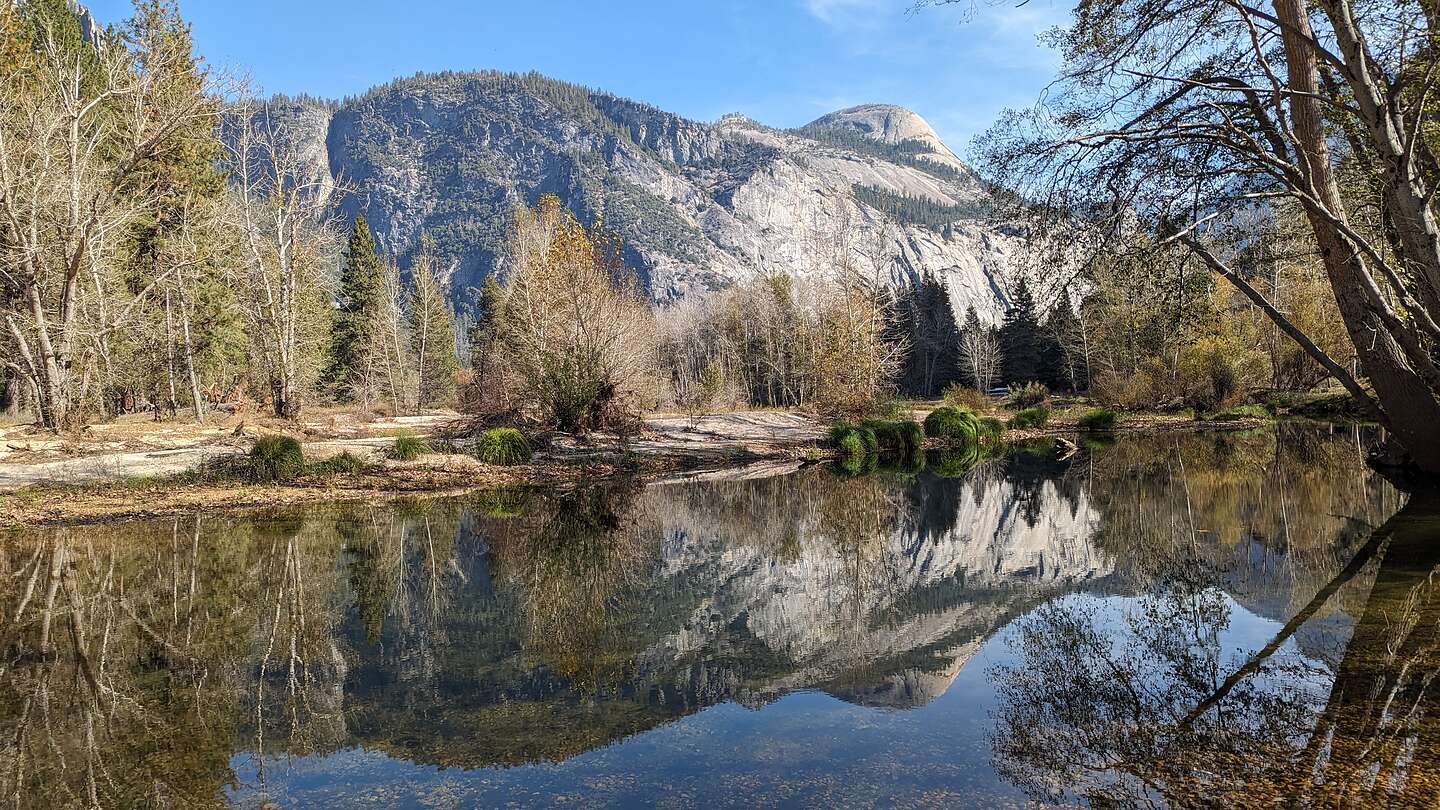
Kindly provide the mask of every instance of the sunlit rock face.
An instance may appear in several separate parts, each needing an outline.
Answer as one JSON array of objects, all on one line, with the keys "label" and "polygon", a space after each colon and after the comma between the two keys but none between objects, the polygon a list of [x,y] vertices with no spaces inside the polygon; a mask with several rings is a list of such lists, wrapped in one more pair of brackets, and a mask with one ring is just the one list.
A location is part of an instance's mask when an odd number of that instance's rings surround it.
[{"label": "sunlit rock face", "polygon": [[920,155],[925,159],[943,163],[968,172],[968,169],[941,139],[928,122],[914,112],[903,107],[885,104],[863,104],[828,114],[812,122],[807,128],[827,127],[848,129],[883,143],[898,145],[911,140],[929,146],[929,152]]},{"label": "sunlit rock face", "polygon": [[[841,111],[794,132],[771,129],[738,115],[703,124],[636,102],[533,75],[520,77],[487,72],[422,75],[398,80],[341,103],[284,98],[276,110],[305,143],[325,144],[311,159],[352,191],[336,200],[337,213],[346,219],[363,211],[385,249],[406,260],[425,231],[453,275],[457,295],[493,272],[503,272],[503,234],[514,206],[554,192],[585,222],[599,217],[624,239],[630,264],[639,270],[654,300],[661,303],[718,289],[765,271],[810,276],[825,266],[822,254],[846,242],[862,264],[897,282],[929,272],[941,277],[959,314],[972,305],[985,320],[997,320],[1005,304],[1004,274],[1021,256],[1025,246],[1012,230],[989,223],[990,193],[919,116],[902,108],[877,104]],[[854,194],[860,186],[945,207],[926,224],[889,221]]]}]

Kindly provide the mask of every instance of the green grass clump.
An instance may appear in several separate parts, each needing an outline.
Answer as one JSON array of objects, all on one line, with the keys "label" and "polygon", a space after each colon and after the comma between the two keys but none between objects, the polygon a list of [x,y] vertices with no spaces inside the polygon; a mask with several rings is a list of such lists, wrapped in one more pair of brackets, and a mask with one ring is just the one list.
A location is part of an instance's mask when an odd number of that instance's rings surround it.
[{"label": "green grass clump", "polygon": [[924,424],[924,431],[926,435],[943,440],[956,441],[969,444],[977,441],[981,430],[980,421],[971,411],[949,406],[943,406],[932,411],[926,418]]},{"label": "green grass clump", "polygon": [[867,419],[859,422],[858,429],[863,433],[868,432],[874,436],[876,447],[880,450],[900,452],[908,455],[918,451],[923,445],[925,433],[919,424],[909,420],[893,420]]},{"label": "green grass clump", "polygon": [[860,431],[855,430],[854,425],[837,422],[829,431],[829,439],[840,451],[841,458],[857,458],[865,454],[865,442],[860,436]]},{"label": "green grass clump", "polygon": [[842,421],[833,425],[830,431],[830,436],[832,444],[841,450],[842,455],[848,457],[865,454],[872,455],[878,453],[880,446],[879,440],[873,430],[867,427],[854,425]]},{"label": "green grass clump", "polygon": [[499,465],[512,465],[526,462],[530,460],[532,452],[528,442],[517,429],[510,427],[503,427],[483,431],[476,448],[476,455],[483,463]]},{"label": "green grass clump", "polygon": [[1048,422],[1050,413],[1048,408],[1042,406],[1026,408],[1016,413],[1009,423],[1011,427],[1023,429],[1044,427]]},{"label": "green grass clump", "polygon": [[1228,408],[1210,415],[1209,419],[1216,421],[1236,421],[1248,419],[1270,419],[1270,414],[1263,406],[1252,404]]},{"label": "green grass clump", "polygon": [[1113,430],[1118,421],[1118,416],[1114,411],[1103,408],[1095,408],[1082,415],[1078,421],[1079,429],[1090,431],[1104,432]]},{"label": "green grass clump", "polygon": [[430,451],[429,445],[425,438],[409,434],[397,435],[387,454],[392,459],[403,461],[413,460]]},{"label": "green grass clump", "polygon": [[356,474],[362,472],[367,465],[363,460],[347,451],[309,465],[307,471],[313,474],[326,477],[341,474]]},{"label": "green grass clump", "polygon": [[261,436],[253,446],[248,457],[250,476],[259,481],[285,481],[293,479],[303,471],[305,465],[301,444],[294,438],[281,435]]},{"label": "green grass clump", "polygon": [[1005,427],[1004,422],[998,418],[992,417],[984,417],[979,420],[978,424],[980,438],[995,441],[1002,437]]},{"label": "green grass clump", "polygon": [[913,420],[904,420],[899,423],[906,455],[920,455],[924,445],[925,435],[923,427]]}]

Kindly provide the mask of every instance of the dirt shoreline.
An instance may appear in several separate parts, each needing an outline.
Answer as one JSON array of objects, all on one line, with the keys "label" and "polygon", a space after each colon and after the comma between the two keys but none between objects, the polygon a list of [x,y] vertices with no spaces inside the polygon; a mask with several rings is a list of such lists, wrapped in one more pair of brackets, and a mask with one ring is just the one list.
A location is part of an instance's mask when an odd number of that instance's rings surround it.
[{"label": "dirt shoreline", "polygon": [[[508,467],[485,465],[464,454],[430,454],[414,462],[375,461],[363,472],[325,477],[307,476],[287,484],[263,484],[231,479],[211,480],[186,474],[82,483],[45,483],[0,492],[0,530],[49,526],[82,525],[198,513],[328,502],[386,502],[410,498],[450,497],[508,487],[533,486],[564,487],[618,475],[636,476],[649,483],[673,483],[685,480],[750,477],[794,469],[832,456],[817,422],[802,426],[796,431],[738,437],[704,429],[704,420],[683,420],[682,429],[660,439],[653,435],[624,445],[562,443],[525,464]],[[1126,420],[1113,434],[1214,432],[1253,429],[1270,423],[1263,420],[1203,421],[1182,417],[1158,416]],[[1005,431],[1006,442],[1049,438],[1062,440],[1072,453],[1081,435],[1073,424],[1059,423],[1039,429]],[[335,441],[306,446],[337,453]]]},{"label": "dirt shoreline", "polygon": [[326,477],[306,476],[285,484],[247,482],[243,480],[189,480],[187,476],[85,485],[43,485],[0,494],[0,531],[32,527],[89,525],[129,520],[313,503],[388,502],[413,498],[443,498],[513,487],[571,487],[587,481],[623,475],[640,478],[648,483],[671,483],[702,478],[743,477],[752,466],[786,464],[792,469],[828,457],[828,453],[812,448],[799,447],[778,455],[738,455],[722,459],[710,457],[628,457],[605,460],[555,457],[512,467],[480,465],[468,456],[433,455],[415,462],[370,468],[363,472]]}]

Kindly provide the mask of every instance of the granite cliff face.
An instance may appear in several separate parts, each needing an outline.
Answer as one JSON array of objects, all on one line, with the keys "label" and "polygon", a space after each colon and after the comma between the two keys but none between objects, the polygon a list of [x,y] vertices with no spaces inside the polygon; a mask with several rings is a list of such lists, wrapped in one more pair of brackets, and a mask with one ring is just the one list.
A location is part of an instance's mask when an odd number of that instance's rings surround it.
[{"label": "granite cliff face", "polygon": [[834,113],[796,131],[774,130],[734,114],[712,124],[691,121],[648,105],[539,76],[481,72],[430,74],[401,79],[339,104],[285,98],[275,109],[306,143],[325,144],[313,158],[351,190],[335,203],[344,218],[363,211],[386,249],[406,261],[424,232],[450,267],[457,296],[503,266],[502,239],[512,209],[553,192],[584,220],[600,217],[624,238],[630,256],[657,304],[720,288],[762,271],[782,270],[801,276],[820,271],[816,245],[848,241],[862,264],[896,282],[929,271],[943,278],[958,312],[973,304],[983,317],[997,318],[1004,301],[1003,275],[1024,247],[1016,235],[986,222],[990,193],[918,115],[897,107],[870,105]]}]

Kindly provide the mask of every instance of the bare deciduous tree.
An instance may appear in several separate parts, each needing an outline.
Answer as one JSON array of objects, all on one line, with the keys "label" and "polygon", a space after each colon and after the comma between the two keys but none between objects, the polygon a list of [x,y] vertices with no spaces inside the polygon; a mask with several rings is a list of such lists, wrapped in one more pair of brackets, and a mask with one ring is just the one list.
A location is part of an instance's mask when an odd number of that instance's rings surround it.
[{"label": "bare deciduous tree", "polygon": [[[194,91],[196,76],[189,53],[157,46],[156,34],[137,25],[122,39],[109,37],[92,51],[94,68],[47,36],[41,47],[6,60],[0,74],[4,103],[0,105],[0,280],[5,287],[3,321],[10,348],[4,363],[30,387],[42,425],[56,430],[76,427],[110,336],[134,314],[136,306],[167,285],[175,268],[167,266],[135,288],[117,277],[116,249],[122,233],[160,192],[135,183],[149,161],[217,115],[212,97]],[[0,11],[0,36],[24,36],[23,27],[14,24],[14,3]]]},{"label": "bare deciduous tree", "polygon": [[521,406],[565,430],[587,430],[604,424],[617,409],[634,415],[652,394],[656,363],[655,319],[633,276],[620,262],[618,245],[599,231],[588,232],[553,195],[545,195],[535,209],[517,209],[506,261],[504,299],[492,349],[506,357]]},{"label": "bare deciduous tree", "polygon": [[999,341],[994,331],[976,324],[974,328],[967,328],[961,332],[959,355],[962,370],[978,391],[985,392],[993,387],[998,377],[1002,359]]},{"label": "bare deciduous tree", "polygon": [[333,277],[331,255],[339,240],[328,204],[328,196],[334,185],[328,174],[306,158],[301,143],[274,117],[268,105],[245,98],[235,104],[227,115],[231,133],[227,140],[233,177],[232,205],[226,216],[242,242],[242,300],[255,353],[253,361],[269,390],[274,414],[290,418],[298,414],[304,395],[315,375],[329,316]]},{"label": "bare deciduous tree", "polygon": [[[1064,248],[1073,249],[1076,218],[1094,226],[1093,256],[1145,246],[1182,245],[1193,259],[1228,280],[1359,400],[1372,404],[1417,466],[1440,473],[1440,292],[1440,223],[1434,202],[1440,171],[1430,126],[1437,78],[1434,42],[1440,20],[1424,2],[1373,3],[1366,0],[1275,0],[1265,7],[1236,0],[1107,0],[1078,6],[1072,26],[1052,36],[1064,59],[1060,75],[1036,108],[1010,113],[983,141],[987,174],[1012,188],[1052,225],[1063,220],[1070,231]],[[1255,243],[1230,224],[1281,199],[1300,208],[1370,388],[1363,385],[1253,284]]]}]

